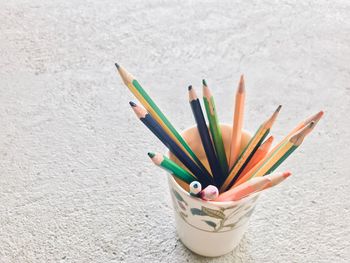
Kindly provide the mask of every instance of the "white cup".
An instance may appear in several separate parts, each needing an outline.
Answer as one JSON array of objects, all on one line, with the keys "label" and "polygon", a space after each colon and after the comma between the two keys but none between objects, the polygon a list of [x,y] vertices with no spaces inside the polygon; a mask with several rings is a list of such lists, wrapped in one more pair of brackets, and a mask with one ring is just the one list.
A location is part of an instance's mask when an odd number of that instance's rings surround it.
[{"label": "white cup", "polygon": [[[223,255],[233,250],[239,243],[247,228],[249,219],[255,207],[259,194],[257,193],[249,196],[238,201],[220,202],[204,201],[199,198],[191,196],[188,191],[188,185],[169,175],[169,185],[175,213],[176,226],[178,235],[185,246],[194,252],[202,256],[215,257]],[[185,130],[182,135],[189,145],[206,167],[208,167],[208,165],[198,132],[197,127],[192,127]],[[220,124],[226,153],[228,154],[230,145],[231,135],[232,129],[230,125]],[[248,132],[243,132],[241,150],[246,146],[251,136]],[[182,165],[170,152],[169,157],[180,165]]]}]

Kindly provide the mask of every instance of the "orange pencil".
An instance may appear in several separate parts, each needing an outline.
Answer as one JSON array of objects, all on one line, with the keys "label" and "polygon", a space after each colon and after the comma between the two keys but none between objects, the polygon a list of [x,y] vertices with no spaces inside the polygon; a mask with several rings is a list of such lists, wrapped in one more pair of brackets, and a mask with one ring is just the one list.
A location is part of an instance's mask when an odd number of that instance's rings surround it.
[{"label": "orange pencil", "polygon": [[261,190],[268,186],[270,183],[271,185],[271,179],[267,177],[256,177],[238,186],[233,188],[226,192],[225,192],[218,197],[215,201],[221,202],[228,201],[236,201],[241,199],[253,193]]},{"label": "orange pencil", "polygon": [[[250,170],[262,159],[267,155],[270,148],[274,139],[273,135],[272,137],[271,135],[256,151],[251,159],[242,172],[240,176],[240,177],[243,176]],[[237,181],[239,179],[238,177]]]},{"label": "orange pencil", "polygon": [[311,116],[305,120],[299,123],[295,128],[291,130],[287,136],[282,140],[261,160],[243,176],[240,177],[236,182],[233,187],[238,185],[249,179],[250,177],[253,173],[264,161],[265,160],[280,148],[283,144],[287,143],[291,136],[295,134],[297,132],[303,129],[312,122],[315,124],[311,125],[314,127],[322,117],[324,114],[323,110]]},{"label": "orange pencil", "polygon": [[233,187],[233,188],[248,181],[250,178],[263,176],[268,173],[269,173],[272,168],[281,161],[287,158],[289,154],[291,154],[296,148],[300,146],[306,136],[312,131],[315,126],[315,122],[311,121],[308,125],[301,129],[290,138],[287,138],[287,140],[281,144],[281,146],[276,149],[271,151],[248,172],[238,180],[236,182]]},{"label": "orange pencil", "polygon": [[241,75],[239,85],[236,93],[235,100],[235,106],[233,124],[231,143],[230,150],[229,164],[229,168],[230,170],[233,166],[239,155],[239,151],[241,142],[241,138],[243,123],[244,108],[245,98],[245,90],[244,77],[245,76]]},{"label": "orange pencil", "polygon": [[291,174],[291,172],[287,171],[282,173],[277,173],[269,175],[264,176],[265,178],[269,178],[271,181],[271,183],[264,188],[264,189],[272,187],[279,184],[289,177]]},{"label": "orange pencil", "polygon": [[224,192],[232,187],[240,176],[240,174],[243,170],[246,164],[248,164],[250,159],[253,155],[262,142],[269,132],[279,113],[282,106],[280,104],[269,119],[263,122],[260,126],[257,131],[248,143],[248,144],[241,154],[233,167],[226,178],[224,184],[220,188],[220,192]]}]

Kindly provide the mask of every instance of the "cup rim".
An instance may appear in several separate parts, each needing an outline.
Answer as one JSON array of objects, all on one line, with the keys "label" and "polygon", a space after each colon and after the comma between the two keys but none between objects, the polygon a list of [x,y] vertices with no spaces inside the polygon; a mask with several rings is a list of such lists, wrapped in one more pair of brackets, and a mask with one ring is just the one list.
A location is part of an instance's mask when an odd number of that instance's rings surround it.
[{"label": "cup rim", "polygon": [[[260,192],[257,192],[242,198],[242,199],[235,201],[219,201],[221,202],[215,201],[207,201],[202,199],[198,197],[193,196],[179,185],[175,180],[173,175],[170,175],[170,180],[172,180],[172,184],[176,185],[176,186],[182,193],[195,200],[201,203],[207,204],[211,204],[217,206],[229,206],[237,204],[245,201],[250,199],[257,195],[260,195]],[[181,135],[185,132],[192,128],[197,127],[197,125],[193,125],[191,126],[186,128],[180,133]],[[224,125],[231,126],[230,124],[226,123],[219,123],[220,125]],[[249,134],[251,137],[251,133],[245,130],[243,130],[244,132]],[[169,156],[170,151],[168,150],[166,153],[167,156]]]}]

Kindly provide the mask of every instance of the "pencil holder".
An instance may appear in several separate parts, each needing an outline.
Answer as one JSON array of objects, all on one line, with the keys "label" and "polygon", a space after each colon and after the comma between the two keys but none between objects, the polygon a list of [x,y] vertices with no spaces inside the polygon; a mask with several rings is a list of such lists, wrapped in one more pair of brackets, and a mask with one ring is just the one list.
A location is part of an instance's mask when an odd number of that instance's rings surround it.
[{"label": "pencil holder", "polygon": [[[254,194],[242,199],[238,201],[220,202],[205,201],[199,198],[194,197],[189,194],[188,186],[175,178],[169,175],[169,185],[175,213],[175,218],[177,233],[183,244],[192,251],[202,256],[215,257],[223,255],[231,251],[238,245],[248,226],[248,221],[255,207],[259,194]],[[185,130],[182,135],[189,145],[206,167],[208,167],[208,165],[198,132],[197,127],[192,127]],[[230,125],[220,124],[226,153],[229,154],[229,151],[232,129]],[[251,136],[248,132],[244,132],[242,136],[241,151],[246,146]],[[181,163],[169,152],[170,159],[181,165]]]}]

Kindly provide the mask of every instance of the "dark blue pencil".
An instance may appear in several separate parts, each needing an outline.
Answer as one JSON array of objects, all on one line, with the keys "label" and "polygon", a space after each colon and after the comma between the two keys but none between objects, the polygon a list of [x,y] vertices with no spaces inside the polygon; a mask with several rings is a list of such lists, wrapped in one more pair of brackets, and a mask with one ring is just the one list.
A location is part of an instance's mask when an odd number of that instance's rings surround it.
[{"label": "dark blue pencil", "polygon": [[196,121],[202,144],[205,151],[210,168],[213,175],[213,178],[216,185],[219,188],[224,181],[224,175],[221,170],[219,161],[216,155],[214,147],[211,140],[209,132],[199,100],[192,86],[188,86],[189,95],[189,99],[193,114]]},{"label": "dark blue pencil", "polygon": [[198,167],[196,163],[191,159],[186,154],[176,143],[163,129],[156,121],[145,109],[131,101],[130,104],[139,119],[151,130],[154,135],[156,135],[163,144],[183,163],[198,179],[202,185],[208,185],[213,184],[213,178]]}]

